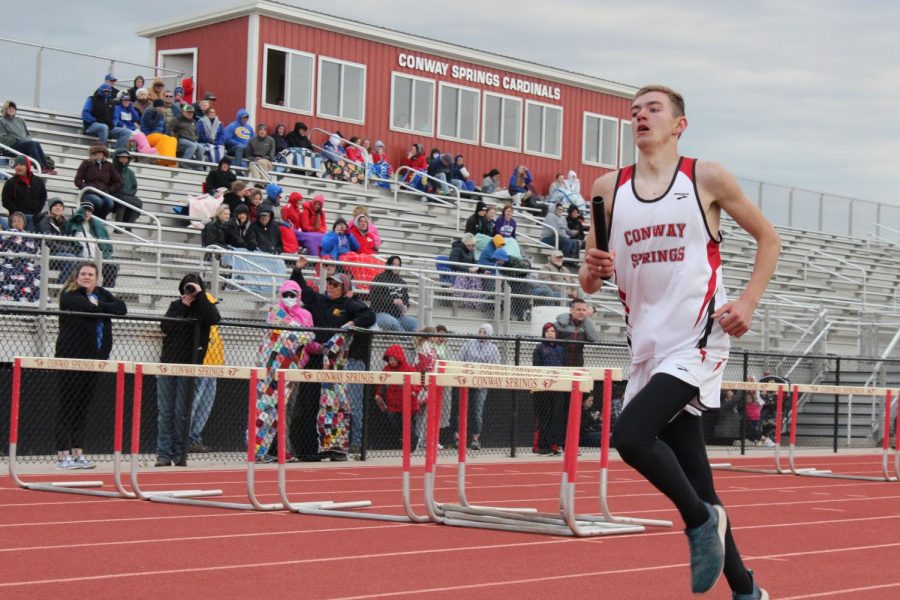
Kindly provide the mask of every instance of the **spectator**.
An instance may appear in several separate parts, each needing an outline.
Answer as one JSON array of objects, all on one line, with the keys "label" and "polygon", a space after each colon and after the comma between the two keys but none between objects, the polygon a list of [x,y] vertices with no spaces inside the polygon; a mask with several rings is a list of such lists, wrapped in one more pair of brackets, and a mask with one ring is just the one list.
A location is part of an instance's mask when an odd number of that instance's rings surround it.
[{"label": "spectator", "polygon": [[[225,156],[225,128],[219,119],[214,108],[209,108],[205,113],[199,116],[196,126],[199,142],[203,147],[205,157],[207,162],[217,162],[221,165],[221,161]],[[195,116],[197,116],[197,111],[195,110]]]},{"label": "spectator", "polygon": [[[194,395],[191,404],[192,408],[189,434],[190,452],[209,452],[209,448],[203,444],[202,435],[214,405],[217,388],[217,377],[196,377],[194,384]],[[219,366],[225,364],[224,346],[217,325],[211,325],[209,335],[209,343],[203,359],[203,365],[215,365]],[[205,294],[208,301],[213,306],[217,305],[217,299],[207,290]]]},{"label": "spectator", "polygon": [[332,256],[336,260],[340,261],[342,255],[348,252],[359,252],[359,243],[355,238],[347,233],[347,223],[343,218],[339,217],[333,222],[332,231],[323,236],[321,244],[321,252]]},{"label": "spectator", "polygon": [[[568,412],[568,395],[564,392],[546,392],[538,391],[533,394],[538,455],[546,456],[562,454],[562,446],[564,445],[566,416]],[[547,322],[542,328],[542,342],[536,345],[532,357],[532,366],[547,367],[560,367],[565,366],[565,355],[564,350],[560,344],[556,342],[557,334],[555,324]]]},{"label": "spectator", "polygon": [[185,102],[189,103],[193,103],[193,97],[194,87],[193,76],[188,76],[183,78],[181,82],[181,86],[183,91],[183,97]]},{"label": "spectator", "polygon": [[41,145],[32,139],[25,120],[17,115],[17,104],[11,100],[7,100],[2,107],[3,112],[0,118],[0,143],[10,147],[17,151],[29,156],[39,163],[42,173],[52,175],[57,175],[52,159],[46,156]]},{"label": "spectator", "polygon": [[[465,362],[493,364],[500,364],[501,358],[499,348],[487,338],[493,335],[493,327],[486,322],[478,329],[478,338],[467,340],[460,349],[457,360]],[[472,424],[469,430],[472,437],[468,447],[473,450],[481,449],[480,437],[483,427],[483,413],[485,401],[487,394],[487,388],[469,388],[468,410]],[[457,444],[459,442],[457,431]]]},{"label": "spectator", "polygon": [[500,196],[509,196],[505,189],[501,187],[499,178],[500,172],[498,169],[494,168],[484,175],[481,189],[481,193]]},{"label": "spectator", "polygon": [[254,222],[257,220],[261,204],[262,204],[262,190],[254,187],[255,188],[251,188],[244,200],[245,205],[248,206],[250,222]]},{"label": "spectator", "polygon": [[[60,310],[59,329],[54,356],[58,358],[69,358],[103,360],[109,360],[113,342],[111,321],[108,316],[124,316],[127,312],[126,304],[98,284],[98,269],[95,263],[86,262],[78,265],[59,297]],[[85,427],[98,376],[98,372],[86,371],[74,371],[59,375],[57,381],[59,410],[56,431],[56,439],[58,454],[57,469],[89,469],[97,466],[83,455]],[[68,312],[93,313],[98,317],[65,314]]]},{"label": "spectator", "polygon": [[[762,409],[765,403],[759,391],[744,391],[742,395],[743,406],[746,422],[746,433],[747,439],[755,445],[760,445],[762,438]],[[746,381],[751,383],[755,381],[754,376],[747,376]]]},{"label": "spectator", "polygon": [[471,301],[477,298],[481,298],[482,280],[474,275],[478,270],[475,258],[475,236],[467,232],[462,238],[453,242],[448,259],[450,264],[449,268],[457,273],[453,280],[452,288],[456,291],[454,296],[462,300],[469,299],[460,304],[461,308],[477,309],[481,308],[481,304]]},{"label": "spectator", "polygon": [[377,140],[373,148],[372,155],[372,160],[368,165],[370,176],[376,178],[375,185],[384,189],[391,189],[391,185],[389,181],[393,172],[392,166],[387,160],[385,152],[385,147],[383,141]]},{"label": "spectator", "polygon": [[562,173],[557,173],[554,179],[550,184],[548,190],[548,201],[551,205],[557,203],[555,196],[558,190],[565,188],[566,179]]},{"label": "spectator", "polygon": [[[51,269],[58,270],[59,274],[56,283],[63,284],[69,279],[75,268],[76,264],[75,260],[64,260],[67,258],[72,259],[76,258],[76,252],[79,250],[73,242],[63,240],[45,239],[50,252],[51,256],[58,257],[63,260],[57,260],[51,259],[49,265]],[[54,198],[50,201],[49,212],[38,224],[37,232],[47,236],[70,236],[68,221],[64,216],[65,204],[60,198]]]},{"label": "spectator", "polygon": [[224,247],[228,244],[228,225],[231,215],[231,210],[227,204],[223,203],[216,208],[215,215],[203,228],[201,236],[201,242],[203,247],[214,245]]},{"label": "spectator", "polygon": [[[171,302],[164,319],[160,322],[163,338],[160,362],[170,364],[203,364],[209,347],[211,328],[221,320],[215,303],[211,302],[199,275],[189,273],[183,277],[178,286],[179,298]],[[190,378],[158,375],[156,379],[158,415],[157,424],[157,456],[156,467],[187,465],[187,450],[184,446],[185,438],[189,436],[191,420],[192,382]]]},{"label": "spectator", "polygon": [[257,220],[250,225],[248,235],[255,246],[256,250],[272,254],[281,254],[282,250],[280,227],[274,220],[274,211],[270,205],[266,204],[260,207]]},{"label": "spectator", "polygon": [[493,267],[496,261],[494,255],[498,250],[505,247],[507,239],[498,234],[488,239],[487,243],[482,249],[477,263],[489,267],[486,271],[494,272]]},{"label": "spectator", "polygon": [[[509,286],[512,294],[524,296],[530,294],[532,287],[527,279],[527,272],[530,268],[530,264],[522,258],[510,256],[505,248],[500,248],[493,254],[493,259],[497,268],[496,273],[504,278]],[[522,321],[526,320],[526,313],[529,309],[530,298],[514,297],[511,301],[511,315],[514,319]]]},{"label": "spectator", "polygon": [[[177,138],[177,150],[182,158],[197,161],[204,161],[204,147],[199,141],[198,130],[193,118],[194,109],[192,105],[184,104],[184,112],[179,114],[174,120],[172,128],[172,134]],[[196,169],[203,169],[198,165],[183,165],[187,168]]]},{"label": "spectator", "polygon": [[361,139],[357,136],[353,136],[348,141],[350,143],[345,145],[345,151],[347,159],[359,165],[364,165],[367,161],[362,149],[358,147]]},{"label": "spectator", "polygon": [[163,100],[165,92],[165,82],[160,78],[154,78],[149,88],[148,87],[149,97],[150,101]]},{"label": "spectator", "polygon": [[514,210],[512,204],[506,204],[502,210],[501,216],[494,222],[494,228],[492,234],[495,235],[500,234],[503,238],[507,238],[507,244],[509,238],[515,239],[517,224],[513,216]]},{"label": "spectator", "polygon": [[[440,423],[440,439],[442,444],[451,444],[453,439],[447,440],[449,428],[451,424],[452,402],[453,388],[445,387],[442,394],[442,407]],[[445,334],[449,333],[447,327],[442,324],[438,324],[435,328],[435,336],[431,339],[439,360],[448,360],[450,357],[450,351]]]},{"label": "spectator", "polygon": [[183,113],[183,107],[184,103],[193,103],[189,100],[186,100],[185,95],[185,90],[183,86],[176,86],[173,90],[174,101],[174,105],[178,107]]},{"label": "spectator", "polygon": [[578,207],[574,205],[569,205],[566,220],[569,237],[574,240],[584,243],[586,236],[586,229],[582,214]]},{"label": "spectator", "polygon": [[[219,161],[216,169],[210,170],[205,180],[205,192],[211,194],[222,188],[231,191],[233,184],[237,181],[237,177],[231,169],[231,159],[223,154]],[[228,203],[230,208],[232,208],[231,203]],[[228,202],[224,197],[223,201]]]},{"label": "spectator", "polygon": [[[156,149],[160,156],[169,157],[176,157],[178,140],[166,133],[168,132],[164,110],[164,104],[162,100],[157,100],[153,102],[153,109],[144,112],[141,119],[141,130],[145,135],[149,144]],[[165,161],[160,163],[169,166],[175,166],[174,162]]]},{"label": "spectator", "polygon": [[116,104],[119,95],[123,93],[122,91],[115,87],[118,81],[114,74],[108,73],[104,79],[104,83],[110,86],[110,92],[108,102],[111,111]]},{"label": "spectator", "polygon": [[717,444],[730,446],[741,437],[741,420],[740,405],[743,401],[743,396],[736,396],[733,390],[723,390],[721,395],[720,408],[716,417],[715,425],[713,429],[713,443]]},{"label": "spectator", "polygon": [[257,127],[256,132],[256,136],[248,140],[246,152],[251,161],[258,162],[261,160],[268,161],[259,163],[261,168],[267,172],[272,170],[272,161],[274,161],[276,145],[274,139],[268,135],[268,130],[266,125],[261,123]]},{"label": "spectator", "polygon": [[[436,350],[432,342],[436,329],[432,327],[423,327],[420,333],[425,334],[415,338],[416,354],[416,361],[415,368],[422,376],[422,383],[417,396],[418,409],[416,413],[415,424],[415,432],[417,440],[425,446],[427,442],[427,434],[426,427],[428,412],[427,402],[429,385],[433,385],[423,375],[435,372],[435,364],[438,359]],[[438,442],[437,449],[443,449],[442,445]]]},{"label": "spectator", "polygon": [[568,283],[574,283],[573,278],[567,276],[572,273],[563,263],[563,253],[559,250],[554,250],[546,264],[542,266],[539,275],[539,279],[548,283],[551,288],[555,291],[559,298],[566,298],[573,299],[578,297],[578,286],[566,286],[561,284]]},{"label": "spectator", "polygon": [[353,220],[363,215],[368,218],[368,233],[372,236],[375,246],[380,248],[383,244],[378,228],[373,218],[369,214],[368,209],[364,204],[359,204],[354,207],[352,214]]},{"label": "spectator", "polygon": [[466,222],[464,232],[474,234],[479,234],[489,236],[493,235],[494,224],[490,223],[486,217],[488,207],[484,202],[479,200],[476,205],[475,210],[468,218]]},{"label": "spectator", "polygon": [[449,177],[451,167],[453,163],[453,157],[449,154],[444,153],[433,158],[428,164],[427,172],[429,177],[429,182],[435,191],[443,195],[450,195],[451,191],[447,184]]},{"label": "spectator", "polygon": [[363,138],[359,143],[364,150],[367,155],[371,155],[373,150],[372,147],[372,141],[368,138]]},{"label": "spectator", "polygon": [[[244,181],[236,180],[229,186],[230,190],[223,195],[223,202],[227,204],[233,213],[239,205],[244,205],[247,198],[252,190]],[[209,179],[207,179],[207,189],[209,189]],[[214,188],[213,191],[214,191],[219,188]]]},{"label": "spectator", "polygon": [[308,126],[304,123],[300,121],[295,123],[293,131],[288,133],[285,139],[289,147],[297,149],[304,149],[313,152],[314,150],[313,146],[310,140],[307,136]]},{"label": "spectator", "polygon": [[588,316],[588,308],[586,303],[583,299],[577,298],[570,301],[569,312],[558,315],[555,322],[558,339],[578,343],[571,343],[565,344],[566,360],[566,367],[584,367],[584,342],[599,342],[599,335],[593,322]]},{"label": "spectator", "polygon": [[462,191],[475,191],[475,185],[469,178],[470,175],[468,170],[465,166],[465,160],[463,155],[456,155],[448,175],[450,179],[450,183],[457,187]]},{"label": "spectator", "polygon": [[217,99],[216,95],[210,91],[206,91],[201,99],[194,104],[195,108],[195,118],[206,114],[209,108],[214,108],[214,105]]},{"label": "spectator", "polygon": [[145,87],[145,81],[144,76],[138,75],[134,77],[132,87],[128,89],[126,93],[128,93],[132,99],[137,98],[137,91]]},{"label": "spectator", "polygon": [[299,243],[305,247],[310,254],[317,256],[321,255],[321,242],[327,231],[326,216],[324,209],[325,197],[317,193],[312,200],[303,203],[300,218],[299,231],[295,232]]},{"label": "spectator", "polygon": [[280,199],[283,192],[283,188],[275,183],[270,183],[265,186],[266,201],[274,206],[278,206],[280,203]]},{"label": "spectator", "polygon": [[245,249],[252,252],[256,249],[255,239],[250,235],[250,228],[251,222],[249,218],[249,208],[244,204],[239,204],[231,211],[232,217],[228,222],[226,226],[226,242],[227,246],[233,249]]},{"label": "spectator", "polygon": [[153,103],[149,96],[149,91],[145,88],[140,88],[131,96],[134,100],[134,107],[141,116],[142,117],[148,111],[153,110]]},{"label": "spectator", "polygon": [[9,220],[9,230],[4,232],[0,233],[0,300],[19,302],[37,302],[40,295],[41,271],[40,266],[35,262],[40,250],[40,239],[18,235],[26,231],[25,215],[21,212],[16,211],[11,214]]},{"label": "spectator", "polygon": [[541,241],[550,246],[560,249],[564,253],[566,257],[577,259],[579,254],[579,243],[569,237],[569,232],[564,213],[564,207],[560,204],[556,204],[553,211],[549,211],[545,217],[542,227],[542,234]]},{"label": "spectator", "polygon": [[164,112],[167,123],[171,123],[181,117],[181,113],[182,113],[180,104],[175,101],[174,92],[167,90],[165,90],[162,97],[164,104]]},{"label": "spectator", "polygon": [[[123,183],[122,179],[118,171],[108,159],[109,151],[106,146],[97,144],[90,147],[89,154],[90,158],[82,161],[76,172],[74,180],[75,186],[79,189],[90,187],[109,195],[114,195],[121,190]],[[82,198],[82,202],[88,202],[94,205],[94,215],[103,219],[114,209],[114,201],[108,197],[88,191]]]},{"label": "spectator", "polygon": [[426,157],[420,144],[412,144],[409,152],[401,163],[401,165],[414,170],[404,174],[404,182],[413,187],[421,191],[425,191],[427,178],[428,162]]},{"label": "spectator", "polygon": [[531,188],[532,178],[530,172],[525,165],[518,165],[510,178],[508,188],[509,194],[512,198],[515,205],[522,206],[529,206],[529,200],[533,194]]},{"label": "spectator", "polygon": [[364,168],[354,163],[347,160],[346,153],[341,136],[337,133],[330,136],[323,146],[320,156],[324,162],[325,169],[329,176],[334,180],[354,183],[358,183],[364,180],[365,173]]},{"label": "spectator", "polygon": [[582,411],[580,437],[580,446],[594,448],[600,447],[602,432],[602,417],[599,407],[594,407],[594,397],[593,393],[588,393],[583,396],[582,405]]},{"label": "spectator", "polygon": [[378,240],[370,233],[370,225],[368,216],[364,214],[360,215],[352,219],[349,229],[349,234],[356,240],[358,248],[356,251],[362,254],[375,254],[379,251]]},{"label": "spectator", "polygon": [[589,212],[589,208],[584,198],[581,193],[581,184],[574,170],[570,170],[567,175],[565,186],[566,193],[564,201],[568,206],[575,206],[586,216]]},{"label": "spectator", "polygon": [[23,156],[17,156],[14,162],[14,173],[12,177],[4,182],[2,190],[2,204],[10,216],[15,212],[20,212],[24,214],[26,219],[26,230],[32,230],[36,219],[43,212],[47,198],[46,186],[41,178],[33,174],[31,170],[31,163]]},{"label": "spectator", "polygon": [[130,131],[123,127],[114,127],[112,117],[112,110],[108,102],[112,88],[104,82],[92,96],[88,97],[83,106],[81,116],[85,135],[97,136],[99,144],[105,147],[110,136],[115,139],[117,149],[124,149],[131,136]]},{"label": "spectator", "polygon": [[84,241],[78,241],[78,253],[81,258],[95,262],[102,260],[102,273],[104,287],[114,288],[117,279],[118,265],[112,262],[113,253],[112,246],[101,240],[109,240],[109,234],[105,226],[99,219],[93,218],[94,204],[85,200],[75,212],[68,224],[70,235]]},{"label": "spectator", "polygon": [[281,217],[284,222],[288,224],[294,229],[300,229],[303,197],[299,192],[292,192],[289,197],[287,204],[281,207]]},{"label": "spectator", "polygon": [[134,223],[140,214],[134,209],[141,209],[143,205],[141,199],[136,196],[138,184],[134,171],[130,168],[131,154],[126,150],[116,150],[114,157],[114,166],[123,182],[120,188],[114,195],[125,204],[116,204],[115,209],[116,220],[120,223]]},{"label": "spectator", "polygon": [[238,165],[242,165],[247,146],[250,140],[254,137],[253,128],[249,124],[249,114],[243,107],[237,111],[235,120],[226,127],[224,135],[224,140],[225,146],[228,152],[233,155],[235,160]]},{"label": "spectator", "polygon": [[376,322],[382,330],[393,331],[417,331],[418,323],[416,319],[408,314],[409,310],[409,303],[408,284],[403,278],[399,270],[402,265],[401,257],[397,256],[390,256],[387,261],[387,268],[372,280],[371,305],[372,309],[376,314]]},{"label": "spectator", "polygon": [[[403,413],[403,402],[409,402],[410,408],[410,417],[413,419],[418,409],[418,398],[420,386],[413,384],[411,388],[411,398],[404,398],[403,393],[404,386],[399,384],[376,386],[374,400],[377,406],[386,415],[391,431],[391,437],[402,439]],[[395,344],[388,347],[383,355],[383,359],[386,364],[383,370],[387,372],[406,372],[413,373],[417,372],[415,367],[407,362],[405,354],[401,346]],[[411,426],[411,449],[418,447],[418,439],[415,428]]]},{"label": "spectator", "polygon": [[121,97],[120,102],[113,110],[113,122],[116,127],[122,127],[129,130],[131,134],[131,142],[133,142],[138,152],[145,154],[156,154],[157,150],[150,145],[145,135],[140,129],[140,125],[141,115],[138,111],[132,104],[131,96],[127,93],[123,93]]},{"label": "spectator", "polygon": [[275,143],[276,160],[279,162],[287,162],[287,158],[290,154],[290,150],[286,140],[287,130],[285,125],[278,123],[275,127],[272,138]]}]

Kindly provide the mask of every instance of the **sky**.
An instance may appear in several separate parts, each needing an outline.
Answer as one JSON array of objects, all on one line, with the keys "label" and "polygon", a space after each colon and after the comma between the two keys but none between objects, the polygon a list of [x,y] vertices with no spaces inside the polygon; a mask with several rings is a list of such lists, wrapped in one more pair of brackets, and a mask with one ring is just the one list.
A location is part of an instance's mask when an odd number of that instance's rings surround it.
[{"label": "sky", "polygon": [[[284,3],[640,87],[648,83],[664,83],[685,95],[689,125],[681,141],[681,153],[718,161],[739,177],[846,196],[900,205],[900,167],[900,120],[894,106],[900,96],[900,63],[890,57],[900,55],[900,2],[873,0],[857,4],[838,0],[751,0],[731,2],[640,0],[609,2],[605,0],[515,0],[427,2],[420,0],[305,0],[281,0]],[[44,0],[37,10],[5,11],[0,26],[0,36],[148,64],[149,42],[133,33],[139,28],[238,4],[240,0],[155,0],[139,5],[103,0],[82,3],[69,0]],[[34,52],[0,42],[0,95],[33,87]],[[61,87],[78,87],[71,65],[45,54],[45,69]]]}]

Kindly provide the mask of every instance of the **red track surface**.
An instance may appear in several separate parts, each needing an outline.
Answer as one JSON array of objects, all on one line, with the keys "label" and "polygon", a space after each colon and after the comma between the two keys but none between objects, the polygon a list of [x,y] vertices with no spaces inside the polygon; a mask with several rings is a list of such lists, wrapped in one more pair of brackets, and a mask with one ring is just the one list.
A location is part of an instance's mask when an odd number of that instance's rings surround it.
[{"label": "red track surface", "polygon": [[[164,597],[267,598],[540,598],[667,599],[690,598],[686,546],[678,515],[661,495],[620,462],[611,465],[609,493],[614,513],[675,520],[674,530],[651,529],[643,534],[577,539],[432,525],[413,525],[300,515],[284,512],[256,513],[20,490],[6,476],[0,480],[0,598],[160,598]],[[778,599],[825,598],[900,599],[900,484],[719,472],[715,476],[742,554],[761,582]],[[331,469],[291,469],[287,478],[291,501],[372,499],[376,511],[402,514],[398,468],[336,466]],[[469,500],[474,503],[554,509],[558,504],[560,461],[469,464]],[[225,490],[224,500],[245,501],[243,471],[142,473],[142,487],[148,490],[215,486]],[[870,456],[802,457],[803,465],[863,474],[879,475],[880,459]],[[577,509],[597,513],[597,475],[584,464],[579,475]],[[441,466],[438,471],[438,500],[455,501],[455,467]],[[261,502],[276,502],[275,471],[256,472]],[[723,577],[707,598],[731,598]],[[414,500],[421,498],[421,476],[413,480]],[[746,459],[740,465],[768,466],[760,459]],[[84,478],[110,480],[110,476],[87,473]]]}]

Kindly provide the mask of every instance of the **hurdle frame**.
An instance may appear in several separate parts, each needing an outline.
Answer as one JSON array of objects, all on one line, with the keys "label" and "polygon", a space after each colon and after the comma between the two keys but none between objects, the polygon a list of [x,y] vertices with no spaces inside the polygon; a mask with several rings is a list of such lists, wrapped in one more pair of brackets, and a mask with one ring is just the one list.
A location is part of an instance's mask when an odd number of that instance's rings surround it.
[{"label": "hurdle frame", "polygon": [[[430,519],[415,512],[412,507],[411,496],[411,413],[413,377],[420,377],[414,372],[305,370],[278,370],[278,396],[277,400],[278,420],[278,480],[279,494],[284,506],[293,512],[304,515],[324,516],[405,523],[428,523]],[[402,457],[401,490],[406,515],[397,515],[346,510],[345,509],[372,507],[372,502],[367,500],[346,502],[312,503],[307,502],[293,503],[288,497],[286,487],[286,445],[287,427],[285,390],[288,382],[297,383],[385,385],[403,385]]]},{"label": "hurdle frame", "polygon": [[[131,363],[120,361],[67,358],[32,357],[14,357],[13,364],[10,422],[9,467],[10,478],[21,488],[30,490],[125,499],[136,498],[135,494],[125,489],[121,479],[121,456],[123,435],[124,405],[124,375],[131,367]],[[113,451],[113,475],[115,491],[88,489],[105,485],[100,480],[70,481],[26,482],[19,477],[17,466],[17,454],[20,404],[21,400],[21,373],[23,368],[27,369],[108,373],[116,373],[115,416]]]}]

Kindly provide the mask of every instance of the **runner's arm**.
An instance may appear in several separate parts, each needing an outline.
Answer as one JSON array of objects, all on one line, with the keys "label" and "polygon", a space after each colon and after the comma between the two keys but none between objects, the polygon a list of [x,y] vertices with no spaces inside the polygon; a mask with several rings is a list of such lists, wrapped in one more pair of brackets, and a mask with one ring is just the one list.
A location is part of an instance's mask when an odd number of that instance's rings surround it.
[{"label": "runner's arm", "polygon": [[[614,253],[601,251],[595,247],[594,235],[587,235],[584,264],[579,269],[579,282],[583,291],[587,294],[593,294],[600,290],[603,284],[603,279],[612,277],[614,273]],[[591,198],[599,196],[604,198],[604,205],[606,213],[606,222],[609,227],[612,212],[613,194],[616,177],[616,171],[602,176],[594,182],[591,192]]]}]

